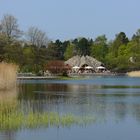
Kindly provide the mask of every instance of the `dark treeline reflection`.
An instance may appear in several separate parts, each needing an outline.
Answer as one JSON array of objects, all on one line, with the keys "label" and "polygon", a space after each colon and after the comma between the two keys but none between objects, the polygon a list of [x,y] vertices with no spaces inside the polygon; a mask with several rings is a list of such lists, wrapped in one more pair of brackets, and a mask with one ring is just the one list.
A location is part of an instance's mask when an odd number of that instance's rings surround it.
[{"label": "dark treeline reflection", "polygon": [[32,109],[32,111],[36,112],[55,111],[59,113],[73,113],[77,115],[88,115],[92,114],[96,116],[100,119],[105,120],[112,118],[118,121],[122,121],[128,117],[132,117],[138,121],[140,122],[140,88],[135,88],[131,89],[130,87],[126,88],[127,87],[123,88],[122,87],[118,88],[112,87],[104,88],[104,86],[83,84],[70,84],[50,83],[39,83],[34,84],[36,83],[31,84],[23,83],[19,85],[19,90],[18,99],[21,103],[21,106],[24,111],[28,111],[28,108]]}]

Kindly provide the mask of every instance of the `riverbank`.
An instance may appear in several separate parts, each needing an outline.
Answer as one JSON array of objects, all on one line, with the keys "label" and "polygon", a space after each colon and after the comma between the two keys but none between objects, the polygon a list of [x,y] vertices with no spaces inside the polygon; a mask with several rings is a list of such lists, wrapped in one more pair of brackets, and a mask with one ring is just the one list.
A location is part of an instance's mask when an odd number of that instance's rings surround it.
[{"label": "riverbank", "polygon": [[17,79],[24,79],[22,80],[26,79],[29,80],[27,79],[31,80],[34,79],[32,80],[36,80],[51,79],[64,79],[76,77],[87,76],[123,76],[127,74],[123,73],[80,73],[82,74],[75,73],[71,73],[67,75],[69,76],[66,78],[65,78],[62,76],[55,75],[43,76],[18,76]]},{"label": "riverbank", "polygon": [[127,75],[131,77],[140,77],[140,71],[130,71],[132,72],[127,72]]},{"label": "riverbank", "polygon": [[59,77],[57,76],[52,76],[54,75],[50,76],[18,76],[17,79],[28,79],[26,80],[31,79],[37,80],[40,79],[55,79]]}]

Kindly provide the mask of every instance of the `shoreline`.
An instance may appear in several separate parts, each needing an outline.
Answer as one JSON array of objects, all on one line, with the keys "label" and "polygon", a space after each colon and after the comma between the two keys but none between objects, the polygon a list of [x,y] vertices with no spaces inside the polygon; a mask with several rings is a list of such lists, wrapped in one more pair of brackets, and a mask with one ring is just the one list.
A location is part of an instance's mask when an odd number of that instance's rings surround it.
[{"label": "shoreline", "polygon": [[71,73],[71,74],[68,75],[71,76],[125,76],[127,74],[123,73],[83,73],[79,74],[75,73]]},{"label": "shoreline", "polygon": [[[70,73],[72,74],[68,74],[68,77],[73,78],[71,77],[80,76],[124,76],[127,74],[125,73],[84,73],[80,74],[74,73]],[[23,79],[28,80],[28,79],[31,80],[36,80],[51,79],[58,79],[62,77],[63,76],[59,76],[53,75],[51,76],[18,76],[17,79],[20,80],[25,80]]]},{"label": "shoreline", "polygon": [[28,80],[29,78],[29,80],[33,79],[37,79],[35,80],[40,79],[56,79],[58,77],[56,76],[18,76],[17,79],[20,80],[24,79],[22,80],[27,79]]},{"label": "shoreline", "polygon": [[140,71],[133,71],[125,73],[128,75],[126,76],[133,77],[140,77]]}]

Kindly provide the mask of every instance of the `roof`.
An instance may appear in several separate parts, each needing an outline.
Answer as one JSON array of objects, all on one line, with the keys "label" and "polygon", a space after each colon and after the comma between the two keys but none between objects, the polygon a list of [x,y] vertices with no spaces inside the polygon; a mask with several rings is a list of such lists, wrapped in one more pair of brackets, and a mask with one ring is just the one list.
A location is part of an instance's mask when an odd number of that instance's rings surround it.
[{"label": "roof", "polygon": [[65,64],[68,64],[72,67],[76,66],[81,67],[84,65],[87,65],[93,67],[93,69],[97,69],[95,68],[98,67],[102,65],[102,63],[94,58],[90,56],[82,56],[76,55],[78,56],[75,56],[66,61],[65,60]]}]

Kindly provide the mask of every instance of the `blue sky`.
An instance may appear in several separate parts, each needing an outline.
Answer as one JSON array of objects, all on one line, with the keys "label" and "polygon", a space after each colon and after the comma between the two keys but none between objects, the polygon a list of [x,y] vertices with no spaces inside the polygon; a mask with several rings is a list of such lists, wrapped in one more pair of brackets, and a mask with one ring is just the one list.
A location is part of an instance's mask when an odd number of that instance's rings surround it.
[{"label": "blue sky", "polygon": [[53,40],[58,39],[64,40],[67,39],[73,39],[77,37],[85,37],[94,39],[98,36],[104,34],[110,39],[114,39],[115,35],[121,31],[124,31],[129,38],[140,28],[140,0],[0,0],[0,20],[4,14],[11,14],[17,18],[20,28],[25,31],[31,26],[35,26],[42,30],[46,32],[49,38]]}]

